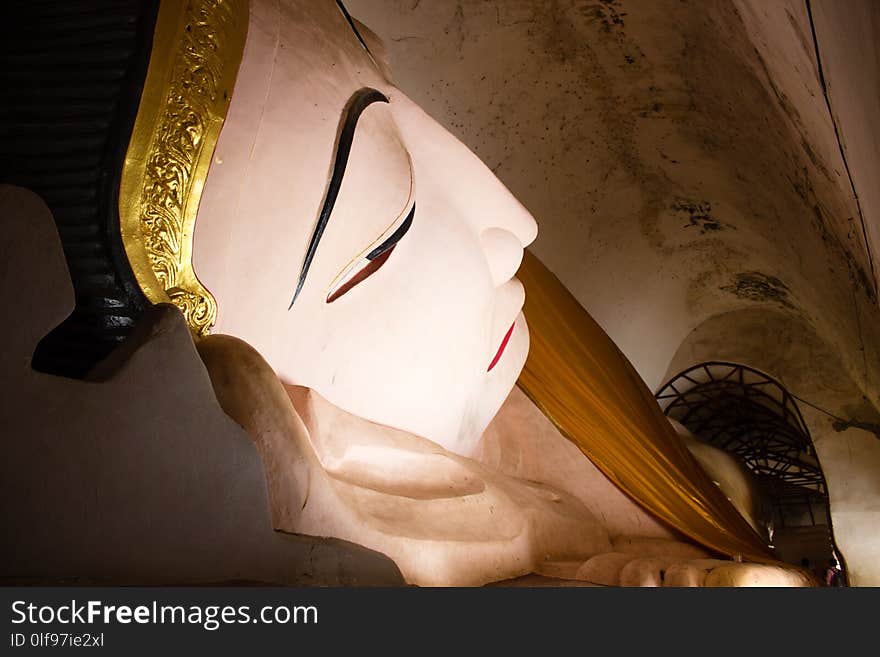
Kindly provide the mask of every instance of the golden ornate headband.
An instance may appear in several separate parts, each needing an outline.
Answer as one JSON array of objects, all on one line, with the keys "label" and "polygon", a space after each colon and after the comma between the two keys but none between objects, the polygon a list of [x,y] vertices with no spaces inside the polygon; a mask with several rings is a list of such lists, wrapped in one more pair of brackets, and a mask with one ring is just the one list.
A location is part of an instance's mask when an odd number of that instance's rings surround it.
[{"label": "golden ornate headband", "polygon": [[171,302],[181,310],[195,337],[207,335],[216,320],[217,305],[211,293],[200,283],[192,267],[192,245],[194,225],[203,187],[229,104],[243,52],[248,23],[248,0],[161,0],[157,19],[149,65],[135,124],[124,163],[119,192],[120,230],[124,247],[137,283],[151,303]]}]

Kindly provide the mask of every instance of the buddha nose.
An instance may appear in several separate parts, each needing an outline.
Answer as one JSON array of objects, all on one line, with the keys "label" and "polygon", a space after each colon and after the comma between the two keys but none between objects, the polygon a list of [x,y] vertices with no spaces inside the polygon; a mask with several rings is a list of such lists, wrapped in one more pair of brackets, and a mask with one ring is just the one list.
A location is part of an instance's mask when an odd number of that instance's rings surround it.
[{"label": "buddha nose", "polygon": [[482,229],[481,236],[491,244],[502,239],[493,231],[507,233],[507,238],[512,237],[517,241],[520,251],[534,241],[538,232],[538,226],[533,216],[513,195],[495,175],[483,164],[479,161],[482,177],[482,193],[478,195],[479,201],[477,216]]},{"label": "buddha nose", "polygon": [[480,241],[485,253],[493,285],[498,287],[510,280],[516,273],[521,263],[524,245],[522,238],[510,231],[502,228],[493,227],[483,231],[480,236]]}]

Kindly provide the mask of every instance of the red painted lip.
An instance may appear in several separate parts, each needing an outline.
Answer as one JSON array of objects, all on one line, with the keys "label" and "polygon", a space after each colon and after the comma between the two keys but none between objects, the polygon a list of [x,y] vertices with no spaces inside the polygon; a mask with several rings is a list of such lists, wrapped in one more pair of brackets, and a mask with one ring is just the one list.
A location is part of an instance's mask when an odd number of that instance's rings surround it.
[{"label": "red painted lip", "polygon": [[487,372],[491,371],[499,361],[508,343],[514,329],[515,325],[515,321],[511,325],[504,337],[501,343],[497,352],[488,367]]}]

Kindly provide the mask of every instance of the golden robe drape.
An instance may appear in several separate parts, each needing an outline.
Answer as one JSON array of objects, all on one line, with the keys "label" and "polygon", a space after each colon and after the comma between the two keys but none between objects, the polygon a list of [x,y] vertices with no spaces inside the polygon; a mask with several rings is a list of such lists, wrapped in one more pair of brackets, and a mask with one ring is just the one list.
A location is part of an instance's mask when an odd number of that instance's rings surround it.
[{"label": "golden robe drape", "polygon": [[518,275],[526,289],[525,313],[531,336],[530,354],[517,384],[568,439],[572,441],[613,483],[657,517],[708,548],[732,556],[739,554],[745,559],[764,562],[774,560],[767,545],[704,472],[662,412],[649,389],[617,346],[562,284],[528,249]]}]

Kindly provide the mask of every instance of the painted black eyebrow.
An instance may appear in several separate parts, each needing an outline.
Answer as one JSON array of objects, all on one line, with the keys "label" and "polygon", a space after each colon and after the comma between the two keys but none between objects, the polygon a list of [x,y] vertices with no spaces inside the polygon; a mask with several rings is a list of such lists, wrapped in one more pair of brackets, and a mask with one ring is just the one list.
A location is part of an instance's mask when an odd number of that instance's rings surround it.
[{"label": "painted black eyebrow", "polygon": [[391,248],[402,239],[409,229],[412,223],[415,212],[415,203],[405,219],[397,229],[384,241],[370,252],[366,257],[367,260],[373,260],[384,253]]},{"label": "painted black eyebrow", "polygon": [[298,280],[295,292],[288,308],[290,310],[301,291],[319,243],[330,217],[340,189],[352,144],[356,126],[362,112],[370,105],[376,102],[389,102],[388,97],[373,88],[362,88],[353,94],[347,104],[342,121],[342,126],[336,146],[332,173],[315,229],[311,237]]}]

